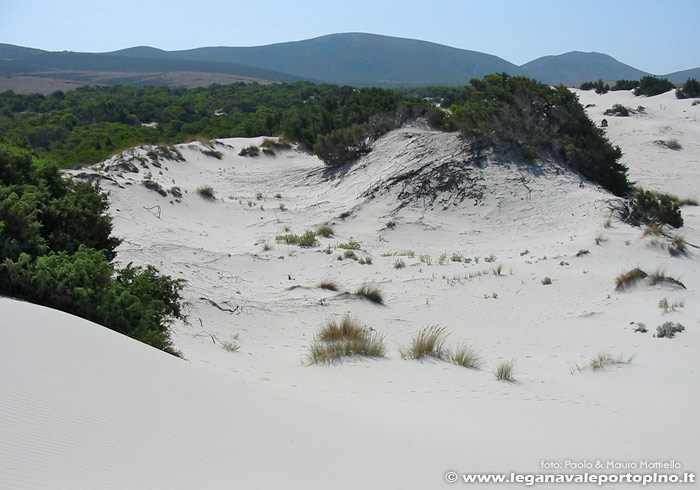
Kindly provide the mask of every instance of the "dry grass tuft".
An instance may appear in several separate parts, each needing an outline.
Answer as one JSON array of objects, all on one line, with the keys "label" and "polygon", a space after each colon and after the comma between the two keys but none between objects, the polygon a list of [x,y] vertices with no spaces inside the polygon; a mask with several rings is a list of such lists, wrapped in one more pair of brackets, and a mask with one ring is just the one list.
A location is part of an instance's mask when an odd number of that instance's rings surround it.
[{"label": "dry grass tuft", "polygon": [[356,291],[356,295],[378,304],[383,304],[383,295],[381,289],[377,286],[373,284],[369,284],[365,283],[360,286]]},{"label": "dry grass tuft", "polygon": [[418,333],[413,339],[409,347],[401,350],[401,357],[405,359],[420,359],[426,357],[431,357],[443,360],[449,356],[449,351],[445,346],[445,342],[448,335],[446,328],[436,325],[423,328]]},{"label": "dry grass tuft", "polygon": [[635,356],[630,356],[629,358],[625,359],[620,356],[616,358],[609,354],[603,354],[599,354],[590,361],[588,365],[589,368],[594,371],[600,370],[604,370],[607,366],[625,364],[630,364],[633,360]]},{"label": "dry grass tuft", "polygon": [[328,290],[333,291],[339,291],[339,288],[340,289],[338,285],[335,281],[326,279],[320,282],[318,286],[319,288]]},{"label": "dry grass tuft", "polygon": [[200,187],[196,189],[197,194],[204,198],[209,199],[214,199],[215,195],[214,191],[212,187],[208,185],[205,185]]},{"label": "dry grass tuft", "polygon": [[649,282],[652,286],[660,284],[668,284],[686,289],[686,286],[682,282],[677,279],[670,276],[666,276],[663,270],[660,269],[653,273],[649,277]]},{"label": "dry grass tuft", "polygon": [[318,235],[322,236],[326,238],[332,237],[334,235],[334,231],[332,227],[331,226],[327,224],[322,224],[324,225],[319,226],[317,230],[316,231],[316,235]]},{"label": "dry grass tuft", "polygon": [[471,347],[466,345],[459,345],[450,356],[450,361],[455,364],[461,366],[473,369],[479,369],[481,365],[481,355]]},{"label": "dry grass tuft", "polygon": [[514,375],[515,360],[510,360],[501,362],[497,367],[494,373],[497,379],[501,381],[514,382],[516,381]]},{"label": "dry grass tuft", "polygon": [[346,314],[341,321],[328,320],[324,326],[317,335],[316,341],[310,348],[307,358],[309,364],[328,364],[339,361],[342,357],[353,356],[382,357],[386,355],[386,346],[383,336],[373,331]]},{"label": "dry grass tuft", "polygon": [[641,280],[649,276],[647,273],[639,268],[634,268],[627,272],[620,275],[616,278],[616,290],[622,290],[631,286],[640,280]]}]

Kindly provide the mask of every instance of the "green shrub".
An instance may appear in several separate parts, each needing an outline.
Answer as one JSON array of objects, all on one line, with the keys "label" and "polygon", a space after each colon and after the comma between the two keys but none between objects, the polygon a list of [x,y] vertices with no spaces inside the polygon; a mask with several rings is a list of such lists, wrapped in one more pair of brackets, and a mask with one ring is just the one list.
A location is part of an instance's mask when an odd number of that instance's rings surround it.
[{"label": "green shrub", "polygon": [[637,188],[632,195],[630,205],[632,211],[631,220],[636,223],[647,223],[656,222],[669,225],[676,228],[683,227],[683,220],[678,202],[673,200],[671,196]]},{"label": "green shrub", "polygon": [[616,84],[610,89],[614,91],[623,90],[631,90],[635,89],[639,86],[640,82],[637,80],[626,80],[617,80]]},{"label": "green shrub", "polygon": [[645,96],[652,96],[661,94],[673,89],[675,84],[664,78],[658,78],[651,76],[645,76],[639,81],[639,86],[635,88],[634,92],[636,96],[644,95]]},{"label": "green shrub", "polygon": [[590,90],[595,89],[596,94],[605,94],[610,90],[610,86],[599,79],[598,81],[594,82],[585,82],[581,84],[580,89],[585,90]]},{"label": "green shrub", "polygon": [[252,145],[241,149],[238,155],[241,156],[258,156],[260,152],[260,148],[254,145]]},{"label": "green shrub", "polygon": [[631,116],[629,115],[635,111],[623,105],[619,104],[614,104],[612,108],[605,111],[603,115],[612,116],[617,116],[626,117]]},{"label": "green shrub", "polygon": [[674,338],[677,333],[684,332],[685,328],[681,323],[675,323],[668,321],[657,327],[656,338]]},{"label": "green shrub", "polygon": [[333,227],[327,224],[323,225],[319,226],[316,231],[316,234],[322,236],[326,238],[333,237],[334,233]]},{"label": "green shrub", "polygon": [[676,89],[676,95],[678,99],[700,97],[700,82],[693,78],[689,78],[685,83],[682,88]]},{"label": "green shrub", "polygon": [[597,127],[588,117],[575,94],[562,86],[554,88],[530,79],[499,74],[487,76],[484,80],[471,80],[473,90],[469,93],[467,103],[453,106],[453,118],[463,137],[478,148],[498,147],[502,149],[510,148],[531,160],[548,155],[562,158],[567,164],[587,178],[598,182],[611,192],[619,196],[626,196],[632,189],[627,177],[627,168],[619,162],[622,154],[620,149],[609,142],[602,129]]}]

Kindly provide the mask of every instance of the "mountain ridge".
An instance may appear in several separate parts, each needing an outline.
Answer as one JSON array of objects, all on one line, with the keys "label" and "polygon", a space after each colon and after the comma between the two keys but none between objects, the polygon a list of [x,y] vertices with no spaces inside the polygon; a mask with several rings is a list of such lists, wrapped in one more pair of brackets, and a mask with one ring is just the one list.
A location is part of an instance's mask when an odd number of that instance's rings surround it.
[{"label": "mountain ridge", "polygon": [[[599,80],[638,79],[650,73],[623,63],[604,53],[576,51],[541,57],[519,66],[496,56],[485,53],[447,46],[428,41],[362,33],[336,33],[309,39],[258,46],[242,47],[216,46],[170,51],[150,46],[137,46],[104,53],[53,52],[0,43],[0,73],[4,76],[26,76],[45,71],[67,70],[162,73],[167,72],[222,73],[271,82],[284,82],[304,80],[354,86],[403,87],[437,85],[449,86],[464,85],[472,78],[480,78],[487,74],[504,72],[513,75],[527,76],[546,83],[574,85],[586,81]],[[700,76],[699,67],[663,75],[675,83],[683,83],[687,78]],[[163,79],[151,76],[150,80],[138,80],[143,84],[151,84]],[[57,73],[57,78],[71,78],[71,73]],[[97,83],[116,83],[108,79],[93,79]]]}]

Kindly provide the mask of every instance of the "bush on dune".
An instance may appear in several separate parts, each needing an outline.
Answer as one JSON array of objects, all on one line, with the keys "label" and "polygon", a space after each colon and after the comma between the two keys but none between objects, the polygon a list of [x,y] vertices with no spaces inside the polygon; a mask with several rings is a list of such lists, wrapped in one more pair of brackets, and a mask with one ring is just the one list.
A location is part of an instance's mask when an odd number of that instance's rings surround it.
[{"label": "bush on dune", "polygon": [[95,322],[163,350],[174,353],[169,335],[169,328],[173,320],[184,318],[180,296],[183,282],[160,274],[152,266],[116,269],[112,263],[119,240],[111,236],[111,219],[106,215],[107,199],[94,185],[73,182],[61,178],[56,166],[36,164],[28,153],[0,145],[0,293],[68,312]]}]

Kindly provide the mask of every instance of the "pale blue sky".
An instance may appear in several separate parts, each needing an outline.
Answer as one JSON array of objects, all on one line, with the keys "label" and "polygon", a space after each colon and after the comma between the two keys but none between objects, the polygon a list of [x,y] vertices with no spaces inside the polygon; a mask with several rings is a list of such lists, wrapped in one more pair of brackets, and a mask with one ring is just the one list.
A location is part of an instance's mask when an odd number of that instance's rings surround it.
[{"label": "pale blue sky", "polygon": [[458,0],[397,1],[367,0],[340,2],[314,0],[248,1],[198,0],[183,1],[141,0],[0,0],[0,42],[52,50],[102,52],[143,45],[169,50],[209,46],[251,46],[306,39],[337,32],[364,32],[423,40],[493,54],[518,65],[547,54],[561,54],[573,50],[603,52],[644,71],[663,74],[700,66],[700,38],[696,33],[700,27],[700,0],[486,0],[482,1]]}]

